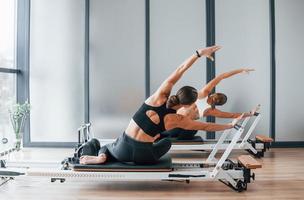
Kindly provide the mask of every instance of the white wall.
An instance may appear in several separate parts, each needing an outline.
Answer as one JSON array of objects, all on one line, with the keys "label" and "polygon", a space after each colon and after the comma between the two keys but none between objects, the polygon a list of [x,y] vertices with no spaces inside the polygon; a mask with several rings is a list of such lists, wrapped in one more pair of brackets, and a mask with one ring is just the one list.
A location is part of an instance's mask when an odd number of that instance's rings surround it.
[{"label": "white wall", "polygon": [[97,138],[115,138],[123,133],[133,115],[143,102],[145,98],[145,5],[145,1],[139,0],[91,0],[90,3],[90,119],[92,123],[92,130]]},{"label": "white wall", "polygon": [[[193,54],[194,54],[196,49],[204,47],[206,42],[205,25],[205,5],[204,1],[194,0],[185,1],[181,0],[156,0],[151,1],[150,10],[150,38],[151,48],[150,52],[151,66],[151,92],[155,92],[162,82],[186,59]],[[176,92],[181,86],[190,85],[198,88],[202,87],[205,83],[206,72],[205,59],[200,59],[184,75],[174,88],[173,92]]]},{"label": "white wall", "polygon": [[[151,47],[150,51],[151,69],[151,93],[155,92],[156,90],[167,77],[186,59],[193,54],[194,54],[196,49],[204,47],[206,43],[205,16],[205,1],[197,0],[190,0],[186,1],[182,0],[154,0],[150,2],[150,42]],[[205,58],[197,60],[197,61],[185,74],[179,82],[173,87],[172,94],[176,92],[181,86],[189,85],[198,89],[205,85],[206,79],[206,62]],[[200,133],[204,136],[203,132]]]},{"label": "white wall", "polygon": [[84,1],[80,0],[31,0],[30,43],[30,103],[32,104],[31,117],[31,141],[62,142],[76,141],[77,129],[84,120],[84,78],[83,71],[84,61],[83,57],[84,49]]},{"label": "white wall", "polygon": [[302,86],[303,84],[304,64],[303,57],[304,37],[303,39],[304,31],[304,26],[303,21],[304,17],[303,13],[304,7],[304,1],[300,0],[294,0],[290,1],[282,0],[275,0],[276,18],[276,86],[276,137],[277,141],[304,141],[304,125],[303,121],[304,115],[303,108],[303,101],[304,95]]},{"label": "white wall", "polygon": [[[255,133],[268,135],[269,131],[269,116],[270,73],[270,58],[269,25],[269,2],[264,0],[232,0],[228,1],[224,0],[215,0],[216,39],[216,43],[223,46],[223,49],[218,52],[216,56],[216,75],[238,68],[255,68],[256,71],[251,73],[250,75],[242,74],[236,76],[222,81],[215,90],[224,93],[228,96],[227,104],[219,108],[226,111],[241,112],[249,112],[256,104],[261,104],[261,109],[262,119],[256,129]],[[223,122],[228,120],[217,120],[217,122]]]}]

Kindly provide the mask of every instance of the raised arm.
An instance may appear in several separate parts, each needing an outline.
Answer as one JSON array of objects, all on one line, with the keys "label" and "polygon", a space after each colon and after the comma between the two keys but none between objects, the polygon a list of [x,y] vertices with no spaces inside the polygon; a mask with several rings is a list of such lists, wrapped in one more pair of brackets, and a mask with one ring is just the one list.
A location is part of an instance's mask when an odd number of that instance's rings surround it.
[{"label": "raised arm", "polygon": [[199,57],[204,56],[205,56],[210,59],[213,60],[212,56],[211,55],[215,52],[221,48],[222,47],[216,46],[212,46],[203,49],[199,49],[196,53],[192,55],[187,59],[170,75],[161,85],[156,92],[157,95],[160,96],[164,96],[168,97],[173,87],[176,83],[182,76],[195,62]]},{"label": "raised arm", "polygon": [[244,68],[241,69],[233,70],[232,71],[223,73],[219,75],[212,80],[206,85],[198,92],[198,99],[202,99],[208,96],[208,95],[216,85],[220,83],[222,80],[230,77],[240,73],[249,73],[250,71],[254,71],[254,69]]},{"label": "raised arm", "polygon": [[167,116],[165,120],[165,126],[166,130],[170,130],[176,128],[182,128],[188,130],[196,130],[215,131],[220,131],[232,128],[237,124],[237,122],[243,118],[243,115],[241,115],[230,123],[226,124],[219,124],[213,123],[201,122],[193,120],[188,117],[181,115],[173,114],[171,114]]}]

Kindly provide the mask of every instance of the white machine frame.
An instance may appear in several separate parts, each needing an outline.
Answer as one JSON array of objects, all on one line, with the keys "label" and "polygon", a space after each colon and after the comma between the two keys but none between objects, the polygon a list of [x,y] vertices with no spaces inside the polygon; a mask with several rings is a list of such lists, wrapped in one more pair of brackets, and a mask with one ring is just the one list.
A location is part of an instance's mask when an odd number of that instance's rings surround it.
[{"label": "white machine frame", "polygon": [[[234,128],[224,132],[220,140],[218,140],[215,147],[205,162],[201,163],[172,163],[172,171],[168,172],[81,172],[69,170],[57,169],[50,169],[33,167],[21,168],[16,168],[8,163],[0,169],[0,177],[4,180],[9,180],[13,178],[18,178],[19,176],[36,177],[44,177],[51,178],[52,183],[57,180],[64,183],[66,180],[102,181],[157,181],[161,180],[170,181],[184,181],[188,182],[193,181],[210,181],[219,180],[239,192],[247,189],[247,184],[254,175],[251,175],[250,169],[240,165],[241,164],[234,163],[229,167],[225,167],[226,160],[236,145],[244,131],[244,127],[237,124]],[[215,160],[215,155],[220,147],[225,147],[225,149],[219,160]],[[232,134],[232,141],[227,145],[223,145],[224,141],[224,138]],[[246,125],[249,119],[245,119],[241,125]]]}]

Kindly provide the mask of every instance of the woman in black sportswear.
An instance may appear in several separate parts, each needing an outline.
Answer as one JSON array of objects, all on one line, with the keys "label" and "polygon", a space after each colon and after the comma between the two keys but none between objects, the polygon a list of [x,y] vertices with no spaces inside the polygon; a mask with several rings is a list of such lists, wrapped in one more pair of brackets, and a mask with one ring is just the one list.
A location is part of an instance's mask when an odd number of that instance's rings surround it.
[{"label": "woman in black sportswear", "polygon": [[[185,116],[176,114],[176,111],[182,107],[187,107],[194,103],[197,99],[198,94],[196,89],[187,85],[178,90],[177,95],[170,95],[172,88],[176,83],[198,58],[205,56],[213,61],[212,54],[221,48],[218,45],[197,50],[197,51],[180,65],[160,86],[155,93],[148,98],[134,115],[124,133],[112,143],[99,148],[99,145],[91,145],[95,147],[94,152],[90,155],[83,155],[80,159],[80,164],[102,164],[109,160],[116,160],[122,162],[129,162],[137,164],[149,164],[156,163],[159,159],[162,156],[169,151],[171,144],[170,139],[164,138],[156,142],[155,142],[160,136],[161,132],[175,128],[182,128],[188,130],[195,130],[218,131],[232,128],[242,116],[238,118],[231,123],[227,124],[219,124],[199,122]],[[95,144],[98,140],[94,140]]]}]

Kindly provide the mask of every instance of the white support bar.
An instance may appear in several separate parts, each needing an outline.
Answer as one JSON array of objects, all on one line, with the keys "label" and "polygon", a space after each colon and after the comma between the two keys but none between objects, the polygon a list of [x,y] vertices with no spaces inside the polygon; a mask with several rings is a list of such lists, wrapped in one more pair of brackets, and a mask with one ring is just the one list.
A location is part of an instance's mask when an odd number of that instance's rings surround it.
[{"label": "white support bar", "polygon": [[230,143],[227,148],[222,155],[219,161],[218,161],[216,166],[211,174],[211,177],[215,177],[216,176],[218,172],[221,168],[223,164],[226,160],[230,154],[233,148],[236,144],[237,140],[238,141],[244,130],[243,126],[242,128],[241,126],[234,135],[231,142]]},{"label": "white support bar", "polygon": [[228,135],[228,133],[232,132],[233,129],[227,129],[229,130],[225,130],[222,134],[218,141],[215,145],[212,151],[208,157],[206,161],[207,163],[209,162],[211,162],[209,163],[214,162],[216,153],[218,152],[219,148],[219,146],[221,146],[225,140]]},{"label": "white support bar", "polygon": [[[213,162],[215,160],[215,156],[219,149],[220,151],[220,148],[218,147],[222,146],[229,133],[233,132],[232,130],[234,129],[228,129],[230,130],[225,130],[222,134],[218,141],[214,147],[208,158],[206,162]],[[246,126],[248,121],[249,121],[249,117],[247,118],[244,119],[246,120],[243,120],[241,127],[245,127]]]},{"label": "white support bar", "polygon": [[[252,153],[257,154],[258,153],[257,148],[255,148],[252,146],[253,145],[247,142],[246,141],[242,147],[240,144],[240,148],[245,149],[247,149],[251,151]],[[263,144],[262,144],[263,146],[265,145]]]},{"label": "white support bar", "polygon": [[243,147],[245,147],[245,145],[251,135],[253,131],[256,127],[259,121],[260,121],[261,115],[260,113],[255,119],[250,128],[246,134],[243,138],[242,142],[240,146]]}]

